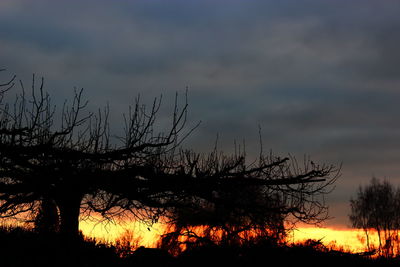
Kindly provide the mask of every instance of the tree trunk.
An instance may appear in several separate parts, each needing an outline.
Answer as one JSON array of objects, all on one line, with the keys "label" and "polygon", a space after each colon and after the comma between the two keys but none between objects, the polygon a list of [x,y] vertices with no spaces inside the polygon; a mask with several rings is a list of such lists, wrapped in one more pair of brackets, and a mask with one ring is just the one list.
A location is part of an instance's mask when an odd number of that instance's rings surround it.
[{"label": "tree trunk", "polygon": [[42,198],[39,210],[36,216],[34,223],[35,230],[41,234],[47,235],[48,234],[55,233],[59,231],[59,225],[60,221],[59,216],[59,212],[57,206],[57,205],[53,199],[46,197],[42,197]]},{"label": "tree trunk", "polygon": [[369,252],[371,251],[369,239],[369,233],[367,228],[364,228],[364,230],[366,237],[366,243],[368,252]]},{"label": "tree trunk", "polygon": [[379,227],[377,227],[376,230],[377,230],[379,245],[379,252],[381,256],[383,252],[382,251],[382,243],[381,236],[381,232]]},{"label": "tree trunk", "polygon": [[79,196],[69,195],[69,196],[59,199],[57,202],[60,212],[60,234],[65,238],[71,240],[77,240],[79,237],[79,224],[80,206],[82,198],[83,197]]}]

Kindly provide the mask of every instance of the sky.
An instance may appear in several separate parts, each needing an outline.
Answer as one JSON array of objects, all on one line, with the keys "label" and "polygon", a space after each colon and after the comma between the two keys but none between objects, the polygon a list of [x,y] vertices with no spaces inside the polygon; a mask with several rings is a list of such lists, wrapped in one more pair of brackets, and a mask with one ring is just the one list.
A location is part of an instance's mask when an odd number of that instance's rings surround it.
[{"label": "sky", "polygon": [[89,108],[94,110],[110,104],[112,123],[119,128],[123,113],[139,94],[144,103],[150,103],[154,97],[163,96],[163,106],[159,115],[160,122],[170,119],[176,91],[182,97],[188,87],[189,115],[188,127],[202,123],[183,145],[198,151],[208,151],[212,149],[218,134],[219,148],[229,153],[233,148],[234,140],[245,140],[249,155],[258,153],[260,126],[264,150],[270,149],[274,154],[284,156],[290,154],[302,159],[306,154],[315,162],[342,165],[341,175],[333,192],[326,197],[332,219],[325,223],[329,226],[348,228],[349,199],[354,196],[360,184],[366,185],[373,176],[387,179],[395,185],[400,185],[400,104],[400,15],[400,1],[334,0],[249,0],[201,0],[162,0],[86,1],[0,0],[0,68],[7,68],[0,75],[0,81],[5,81],[14,73],[26,84],[30,84],[32,74],[45,77],[45,86],[57,104],[72,96],[74,87],[84,88],[84,95],[89,101]]}]

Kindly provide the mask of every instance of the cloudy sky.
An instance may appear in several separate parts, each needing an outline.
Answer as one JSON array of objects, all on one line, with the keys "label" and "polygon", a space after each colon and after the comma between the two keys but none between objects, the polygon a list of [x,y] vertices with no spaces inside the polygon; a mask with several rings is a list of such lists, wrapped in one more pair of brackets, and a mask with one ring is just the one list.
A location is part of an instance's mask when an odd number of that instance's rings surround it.
[{"label": "cloudy sky", "polygon": [[218,133],[221,148],[229,152],[235,140],[245,140],[249,151],[257,151],[259,125],[262,129],[263,147],[283,156],[289,153],[301,158],[309,154],[314,161],[343,165],[342,174],[336,185],[336,190],[327,197],[333,218],[327,225],[348,226],[349,198],[354,195],[358,185],[367,183],[373,175],[400,184],[400,1],[340,0],[336,1],[310,0],[277,1],[213,0],[168,0],[82,1],[0,0],[0,67],[8,69],[0,75],[2,82],[14,73],[28,85],[33,73],[45,77],[47,90],[51,92],[54,100],[60,102],[71,96],[74,87],[83,88],[92,108],[111,105],[113,122],[117,125],[122,113],[139,93],[145,103],[162,94],[164,98],[161,120],[170,116],[175,92],[183,93],[189,87],[190,123],[194,124],[201,120],[202,124],[184,145],[203,151],[211,149]]}]

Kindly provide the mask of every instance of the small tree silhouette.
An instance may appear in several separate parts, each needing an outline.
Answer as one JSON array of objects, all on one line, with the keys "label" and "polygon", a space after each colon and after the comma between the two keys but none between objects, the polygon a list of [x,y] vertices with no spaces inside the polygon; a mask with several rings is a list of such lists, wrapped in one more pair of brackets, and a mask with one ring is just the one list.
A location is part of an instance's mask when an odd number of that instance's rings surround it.
[{"label": "small tree silhouette", "polygon": [[354,228],[363,229],[366,236],[366,245],[368,250],[371,251],[370,236],[371,229],[377,232],[379,243],[379,251],[381,255],[388,257],[394,255],[396,246],[395,242],[398,240],[398,230],[400,226],[400,189],[395,187],[386,180],[382,182],[373,177],[368,185],[364,187],[359,187],[356,198],[350,200],[351,211],[349,218]]}]

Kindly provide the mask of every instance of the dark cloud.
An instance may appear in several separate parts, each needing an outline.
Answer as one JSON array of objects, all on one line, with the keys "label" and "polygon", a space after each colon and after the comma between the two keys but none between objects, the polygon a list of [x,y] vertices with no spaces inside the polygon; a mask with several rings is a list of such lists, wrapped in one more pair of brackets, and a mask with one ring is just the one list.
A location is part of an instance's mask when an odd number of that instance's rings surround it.
[{"label": "dark cloud", "polygon": [[399,54],[400,3],[395,1],[319,1],[315,0],[289,1],[206,1],[126,1],[118,3],[111,1],[54,1],[2,0],[0,4],[0,49],[1,67],[6,67],[28,83],[33,72],[46,77],[46,86],[58,101],[70,96],[73,86],[84,87],[92,108],[110,103],[117,128],[120,115],[140,92],[145,102],[150,103],[152,98],[163,94],[165,103],[160,118],[163,124],[169,119],[175,91],[183,92],[189,86],[190,119],[194,122],[204,121],[185,145],[204,151],[212,148],[218,132],[222,150],[232,150],[234,140],[246,139],[246,145],[253,155],[258,151],[258,124],[261,128],[265,146],[281,154],[292,153],[302,158],[304,154],[310,154],[316,160],[335,163],[343,162],[343,176],[338,183],[336,191],[329,196],[333,211],[342,223],[348,211],[343,208],[358,184],[369,180],[371,175],[392,177],[393,181],[400,184],[398,160],[400,126],[398,122],[400,91]]}]

